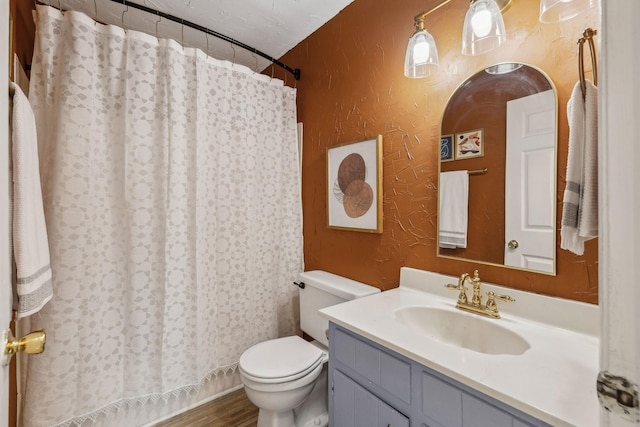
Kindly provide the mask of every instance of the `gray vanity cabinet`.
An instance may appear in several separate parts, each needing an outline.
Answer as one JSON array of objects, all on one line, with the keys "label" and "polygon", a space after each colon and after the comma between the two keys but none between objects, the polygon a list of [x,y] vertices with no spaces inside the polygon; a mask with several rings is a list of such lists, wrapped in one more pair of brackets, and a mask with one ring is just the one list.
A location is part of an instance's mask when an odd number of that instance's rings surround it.
[{"label": "gray vanity cabinet", "polygon": [[336,370],[333,376],[333,388],[334,392],[333,399],[341,404],[334,406],[335,411],[333,415],[333,419],[332,426],[351,427],[385,427],[389,426],[398,427],[409,427],[409,419],[394,409],[376,396],[359,385],[347,376]]},{"label": "gray vanity cabinet", "polygon": [[466,386],[348,330],[331,323],[329,341],[330,356],[329,361],[329,407],[331,427],[530,427],[551,427],[545,423]]}]

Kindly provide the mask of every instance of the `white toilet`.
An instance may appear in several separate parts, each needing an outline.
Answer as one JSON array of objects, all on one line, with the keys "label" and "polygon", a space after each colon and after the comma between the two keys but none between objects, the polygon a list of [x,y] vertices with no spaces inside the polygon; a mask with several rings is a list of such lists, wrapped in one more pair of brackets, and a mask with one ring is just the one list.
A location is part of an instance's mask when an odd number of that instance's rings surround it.
[{"label": "white toilet", "polygon": [[301,329],[316,341],[309,342],[297,336],[292,336],[270,340],[256,344],[243,353],[239,361],[240,377],[248,397],[259,409],[258,427],[312,427],[328,425],[328,415],[327,402],[328,321],[317,313],[319,309],[380,292],[377,288],[330,273],[317,270],[300,273],[300,281],[304,284],[299,293]]}]

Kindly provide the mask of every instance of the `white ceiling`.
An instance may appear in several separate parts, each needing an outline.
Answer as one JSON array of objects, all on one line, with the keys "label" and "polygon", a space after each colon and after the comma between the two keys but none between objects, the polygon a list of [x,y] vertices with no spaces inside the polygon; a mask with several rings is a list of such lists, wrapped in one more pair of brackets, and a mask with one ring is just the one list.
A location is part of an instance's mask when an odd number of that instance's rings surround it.
[{"label": "white ceiling", "polygon": [[[177,17],[210,29],[255,48],[275,58],[280,57],[337,14],[354,0],[132,0],[125,3],[136,3]],[[170,38],[178,41],[186,46],[197,47],[217,58],[229,60],[247,66],[256,71],[261,71],[270,65],[269,61],[230,43],[190,28],[133,8],[110,0],[45,0],[41,2],[63,9],[81,11],[98,21],[148,33],[161,38]],[[297,64],[286,64],[293,68],[297,68]]]}]

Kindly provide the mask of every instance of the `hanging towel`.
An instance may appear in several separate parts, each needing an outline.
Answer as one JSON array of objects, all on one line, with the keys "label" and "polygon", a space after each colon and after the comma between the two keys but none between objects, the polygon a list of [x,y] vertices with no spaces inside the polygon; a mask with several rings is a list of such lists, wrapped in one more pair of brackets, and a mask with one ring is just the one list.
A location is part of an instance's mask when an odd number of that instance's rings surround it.
[{"label": "hanging towel", "polygon": [[584,99],[578,82],[575,86],[567,106],[567,110],[569,125],[569,147],[567,163],[566,184],[563,199],[563,210],[561,228],[561,248],[582,256],[584,252],[584,242],[598,236],[598,180],[597,141],[598,137],[597,122],[598,118],[597,105],[597,88],[587,79]]},{"label": "hanging towel", "polygon": [[10,83],[13,94],[10,118],[13,195],[12,227],[14,255],[17,273],[16,277],[17,313],[19,319],[38,312],[52,297],[51,273],[48,241],[45,222],[40,181],[35,118],[28,100],[17,84]]},{"label": "hanging towel", "polygon": [[467,244],[468,210],[468,171],[464,170],[460,171],[444,172],[440,173],[439,198],[440,202],[439,209],[439,246],[443,248],[466,248]]}]

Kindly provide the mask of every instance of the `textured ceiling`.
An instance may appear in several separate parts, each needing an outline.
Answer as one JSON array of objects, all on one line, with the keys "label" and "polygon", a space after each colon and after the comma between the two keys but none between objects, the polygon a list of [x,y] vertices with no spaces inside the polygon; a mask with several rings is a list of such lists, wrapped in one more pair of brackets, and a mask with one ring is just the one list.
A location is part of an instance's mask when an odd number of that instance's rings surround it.
[{"label": "textured ceiling", "polygon": [[[280,57],[337,14],[353,0],[132,0],[125,3],[137,3],[191,22],[210,29],[255,48],[275,58]],[[66,10],[80,11],[101,22],[148,33],[163,38],[170,38],[178,41],[186,46],[197,47],[217,58],[229,60],[247,66],[256,71],[261,71],[269,66],[270,62],[239,47],[232,47],[231,43],[224,41],[190,28],[142,11],[108,0],[45,0],[41,2]],[[296,68],[295,63],[286,65]]]}]

